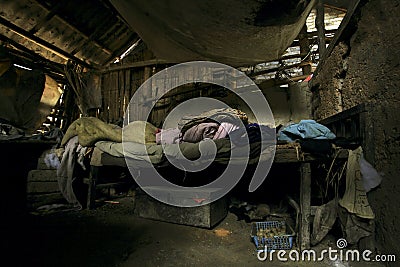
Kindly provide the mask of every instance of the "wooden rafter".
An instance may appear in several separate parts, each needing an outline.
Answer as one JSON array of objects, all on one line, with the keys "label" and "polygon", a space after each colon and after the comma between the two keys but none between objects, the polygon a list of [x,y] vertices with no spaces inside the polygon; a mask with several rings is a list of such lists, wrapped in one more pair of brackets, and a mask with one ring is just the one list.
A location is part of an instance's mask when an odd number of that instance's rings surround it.
[{"label": "wooden rafter", "polygon": [[[300,58],[303,58],[308,55],[309,51],[309,45],[310,45],[309,41],[307,37],[307,25],[305,24],[301,30],[298,37],[299,37],[300,53],[301,54],[305,56],[300,56]],[[302,67],[302,71],[304,75],[308,75],[311,74],[311,69],[312,69],[310,64],[309,64]]]},{"label": "wooden rafter", "polygon": [[325,53],[320,58],[320,62],[314,72],[314,76],[316,76],[322,67],[324,63],[326,58],[331,54],[334,48],[338,43],[341,38],[346,34],[348,34],[352,31],[350,26],[348,26],[350,23],[354,18],[353,16],[357,8],[360,3],[360,0],[352,0],[351,4],[350,4],[346,14],[341,24],[331,42],[327,48]]},{"label": "wooden rafter", "polygon": [[8,28],[15,33],[32,42],[54,53],[67,60],[71,60],[85,67],[92,68],[93,68],[93,66],[70,54],[52,44],[51,44],[44,40],[19,27],[0,16],[0,24]]},{"label": "wooden rafter", "polygon": [[300,67],[301,67],[312,64],[309,62],[300,62],[300,63],[288,65],[281,66],[264,70],[263,70],[256,72],[253,73],[248,76],[253,77],[264,75],[271,73],[288,69]]},{"label": "wooden rafter", "polygon": [[0,35],[0,40],[11,45],[12,46],[21,51],[25,54],[28,55],[31,61],[34,61],[35,65],[37,63],[42,63],[46,65],[51,66],[60,73],[64,73],[63,72],[64,65],[51,61],[36,53],[22,45],[15,41],[1,34]]},{"label": "wooden rafter", "polygon": [[[127,49],[128,45],[132,44],[136,42],[140,39],[136,33],[132,34],[130,34],[130,35],[127,42],[122,46],[121,47],[120,49],[115,51],[102,65],[104,66],[110,63],[114,62],[115,59],[120,55]],[[133,40],[135,41],[132,41]]]},{"label": "wooden rafter", "polygon": [[20,60],[29,67],[36,67],[41,69],[48,75],[53,78],[57,81],[63,81],[65,80],[63,68],[65,67],[61,64],[53,62],[35,53],[16,42],[3,35],[0,34],[0,41],[8,44],[13,47],[7,47],[7,49],[11,55]]}]

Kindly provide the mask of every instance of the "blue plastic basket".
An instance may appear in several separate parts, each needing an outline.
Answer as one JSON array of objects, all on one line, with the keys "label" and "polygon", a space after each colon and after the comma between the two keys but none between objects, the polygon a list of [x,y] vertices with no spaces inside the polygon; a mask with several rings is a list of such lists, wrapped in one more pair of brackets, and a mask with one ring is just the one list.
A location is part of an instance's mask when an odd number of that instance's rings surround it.
[{"label": "blue plastic basket", "polygon": [[[265,222],[257,222],[253,223],[252,228],[251,237],[256,247],[257,251],[261,251],[284,250],[290,250],[293,246],[294,234],[293,229],[289,235],[287,232],[286,221],[267,221]],[[267,236],[263,234],[265,231],[269,232]],[[289,226],[290,230],[292,228]]]}]

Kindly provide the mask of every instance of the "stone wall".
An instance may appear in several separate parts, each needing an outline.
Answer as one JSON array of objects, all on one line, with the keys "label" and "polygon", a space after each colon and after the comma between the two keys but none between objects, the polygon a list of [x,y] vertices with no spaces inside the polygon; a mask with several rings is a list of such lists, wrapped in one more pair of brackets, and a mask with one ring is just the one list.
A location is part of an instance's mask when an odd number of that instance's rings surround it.
[{"label": "stone wall", "polygon": [[400,2],[393,0],[371,0],[361,2],[350,25],[353,29],[350,35],[344,38],[336,46],[331,54],[321,66],[319,73],[313,80],[313,114],[315,119],[321,119],[365,102],[369,102],[368,118],[366,124],[368,131],[372,136],[367,136],[374,141],[366,143],[364,149],[367,158],[383,176],[383,183],[367,195],[376,215],[376,236],[378,252],[383,253],[400,255],[400,176],[400,68],[400,35],[399,26]]}]

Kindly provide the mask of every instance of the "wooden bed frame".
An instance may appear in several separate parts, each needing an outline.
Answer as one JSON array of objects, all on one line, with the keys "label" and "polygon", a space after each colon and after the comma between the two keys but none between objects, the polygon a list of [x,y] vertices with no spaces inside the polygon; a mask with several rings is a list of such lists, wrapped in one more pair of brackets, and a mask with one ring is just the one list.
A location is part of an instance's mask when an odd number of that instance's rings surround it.
[{"label": "wooden bed frame", "polygon": [[[299,242],[301,250],[310,248],[310,228],[311,206],[311,164],[318,162],[331,160],[325,157],[318,156],[308,153],[302,153],[295,147],[288,147],[285,145],[277,145],[273,164],[296,164],[300,173],[300,203]],[[88,195],[87,208],[92,210],[95,206],[96,188],[100,188],[111,187],[122,183],[116,183],[98,184],[97,181],[98,172],[100,167],[98,163],[97,166],[91,165],[90,175],[86,182],[88,185]],[[346,159],[348,154],[347,150],[343,149],[337,158],[340,159]]]},{"label": "wooden bed frame", "polygon": [[[311,218],[312,216],[311,197],[311,181],[312,177],[311,170],[311,164],[319,163],[330,159],[309,153],[301,153],[299,156],[299,150],[294,147],[290,147],[277,145],[273,164],[297,164],[300,175],[300,205],[298,205],[300,209],[299,219],[298,240],[300,250],[310,249]],[[367,110],[367,104],[362,104],[322,120],[318,122],[325,125],[335,133],[337,137],[342,137],[352,139],[360,143],[360,145],[365,144],[367,135],[365,125]],[[87,207],[90,209],[94,208],[95,200],[95,192],[96,188],[116,185],[114,184],[97,185],[98,166],[92,165],[89,178],[87,182],[89,186]],[[348,149],[339,149],[337,159],[342,160],[347,160],[348,154]]]}]

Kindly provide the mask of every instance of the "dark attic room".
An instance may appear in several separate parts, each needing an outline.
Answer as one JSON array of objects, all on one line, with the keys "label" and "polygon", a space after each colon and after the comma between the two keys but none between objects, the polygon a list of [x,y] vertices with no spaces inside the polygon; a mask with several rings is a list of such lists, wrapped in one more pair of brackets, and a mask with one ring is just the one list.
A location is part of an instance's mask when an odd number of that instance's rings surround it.
[{"label": "dark attic room", "polygon": [[396,0],[162,0],[0,0],[0,162],[3,184],[0,195],[1,215],[1,253],[4,266],[81,266],[88,267],[167,266],[267,266],[398,267],[400,252],[400,70],[400,1]]}]

